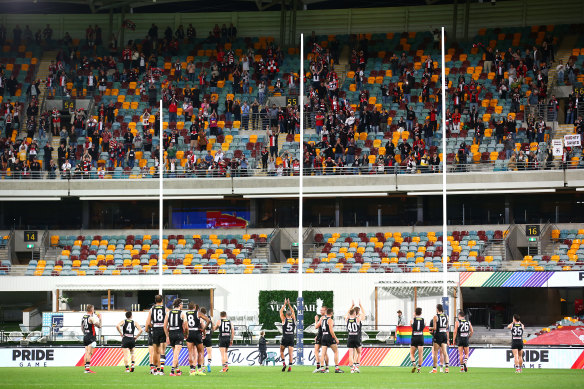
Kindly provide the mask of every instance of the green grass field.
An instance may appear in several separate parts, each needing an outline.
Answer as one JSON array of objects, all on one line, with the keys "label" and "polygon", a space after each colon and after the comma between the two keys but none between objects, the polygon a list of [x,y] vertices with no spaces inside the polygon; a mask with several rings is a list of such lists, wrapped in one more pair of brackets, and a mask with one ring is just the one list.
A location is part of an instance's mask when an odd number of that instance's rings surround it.
[{"label": "green grass field", "polygon": [[301,388],[314,387],[413,388],[440,388],[444,387],[487,388],[519,387],[524,388],[573,388],[582,387],[584,377],[581,370],[526,370],[521,374],[515,374],[513,369],[472,369],[467,373],[461,373],[454,367],[449,374],[429,374],[429,368],[424,368],[421,374],[412,374],[408,368],[366,367],[361,369],[361,374],[312,374],[313,367],[302,367],[294,366],[292,372],[281,373],[281,367],[275,367],[231,367],[228,373],[219,373],[219,367],[206,376],[191,376],[187,374],[179,377],[161,376],[149,376],[147,367],[137,368],[135,373],[126,374],[123,368],[115,367],[98,367],[93,369],[97,374],[83,374],[83,367],[71,368],[0,368],[0,388],[97,388],[101,387],[114,388],[179,388],[202,384],[206,388],[224,388],[228,387],[247,388],[280,388],[284,386],[295,386]]}]

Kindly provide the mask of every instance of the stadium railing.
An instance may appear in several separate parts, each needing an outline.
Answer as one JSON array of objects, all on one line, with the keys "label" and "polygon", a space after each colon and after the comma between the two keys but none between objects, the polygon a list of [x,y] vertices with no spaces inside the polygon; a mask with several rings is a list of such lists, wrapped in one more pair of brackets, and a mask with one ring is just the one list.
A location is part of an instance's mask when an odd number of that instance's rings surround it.
[{"label": "stadium railing", "polygon": [[[0,171],[0,179],[5,180],[72,180],[95,179],[158,179],[158,174],[145,173],[129,170],[104,171],[103,175],[98,171],[92,170],[87,172],[81,171],[63,172],[25,171]],[[391,166],[369,164],[360,166],[326,167],[319,168],[311,167],[304,167],[305,176],[334,175],[372,175],[425,174],[438,173],[442,171],[441,165]],[[244,169],[228,167],[224,168],[212,169],[192,168],[179,168],[175,171],[164,171],[164,178],[220,178],[280,176],[299,176],[299,169],[295,167],[290,167],[272,170],[256,167]],[[580,169],[584,169],[584,161],[571,161],[565,164],[534,162],[516,163],[515,168],[509,169],[505,164],[499,164],[495,161],[490,160],[479,163],[456,163],[448,165],[448,173],[468,173],[492,171],[526,171]]]},{"label": "stadium railing", "polygon": [[[24,346],[33,344],[50,346],[57,345],[77,346],[83,342],[83,335],[78,328],[58,328],[50,326],[41,326],[27,331],[22,329],[17,331],[0,328],[0,346],[20,345]],[[396,334],[396,325],[386,325],[364,324],[362,328],[363,342],[369,344],[395,344]],[[262,329],[262,324],[234,324],[234,343],[241,345],[256,345],[259,338],[259,333]],[[121,344],[121,338],[115,326],[103,326],[97,332],[97,342],[98,346],[117,345]],[[267,342],[271,344],[279,344],[282,332],[274,328],[273,330],[265,330]],[[305,330],[305,344],[313,344],[316,332],[310,330]],[[144,331],[137,340],[137,346],[148,346],[148,334]],[[346,341],[347,334],[342,323],[337,323],[343,330],[336,330],[340,342]],[[217,341],[218,333],[213,333],[213,340]],[[124,313],[120,311],[120,318]]]}]

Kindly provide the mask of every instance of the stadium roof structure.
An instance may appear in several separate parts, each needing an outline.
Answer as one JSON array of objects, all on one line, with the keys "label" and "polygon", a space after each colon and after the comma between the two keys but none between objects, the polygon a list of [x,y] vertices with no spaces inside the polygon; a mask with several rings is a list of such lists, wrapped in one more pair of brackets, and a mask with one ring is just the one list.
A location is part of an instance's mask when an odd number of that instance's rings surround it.
[{"label": "stadium roof structure", "polygon": [[[295,3],[299,9],[330,9],[353,8],[390,7],[417,6],[454,3],[454,0],[364,0],[357,2],[349,0],[224,0],[216,2],[205,0],[0,0],[3,13],[44,13],[49,14],[62,13],[66,14],[77,13],[100,13],[125,9],[130,9],[143,13],[205,12],[260,11],[280,9],[283,3],[287,7],[293,7]],[[462,3],[466,0],[458,0]]]}]

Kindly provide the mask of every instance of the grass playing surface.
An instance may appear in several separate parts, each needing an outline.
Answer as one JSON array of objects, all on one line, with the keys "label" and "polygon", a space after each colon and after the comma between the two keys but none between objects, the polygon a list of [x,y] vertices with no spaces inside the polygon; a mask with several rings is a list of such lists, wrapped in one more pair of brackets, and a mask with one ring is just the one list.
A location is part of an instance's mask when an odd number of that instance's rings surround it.
[{"label": "grass playing surface", "polygon": [[187,367],[182,369],[186,374],[179,377],[169,377],[170,368],[166,372],[167,376],[152,376],[148,374],[148,367],[138,367],[134,373],[126,373],[123,367],[97,367],[93,370],[98,374],[83,374],[83,367],[23,368],[0,368],[0,388],[66,388],[132,388],[136,389],[151,388],[181,388],[202,385],[206,388],[224,388],[228,387],[247,388],[280,388],[286,386],[294,386],[299,388],[318,387],[405,388],[440,388],[444,387],[487,388],[519,387],[524,388],[573,388],[582,387],[584,375],[578,370],[563,370],[541,369],[526,370],[521,374],[515,374],[513,369],[469,369],[469,373],[460,373],[457,368],[452,368],[449,374],[429,374],[429,368],[424,368],[420,374],[412,374],[409,368],[367,367],[361,368],[361,374],[350,374],[350,369],[344,368],[346,374],[316,374],[312,374],[314,367],[302,367],[294,366],[292,372],[281,373],[281,367],[261,367],[230,367],[229,373],[219,373],[220,368],[215,368],[206,376],[189,376]]}]

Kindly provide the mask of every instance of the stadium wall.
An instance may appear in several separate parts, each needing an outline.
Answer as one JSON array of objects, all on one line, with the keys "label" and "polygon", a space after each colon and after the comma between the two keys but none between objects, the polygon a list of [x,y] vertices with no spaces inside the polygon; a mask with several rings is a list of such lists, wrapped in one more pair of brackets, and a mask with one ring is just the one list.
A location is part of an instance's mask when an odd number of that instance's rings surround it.
[{"label": "stadium wall", "polygon": [[[325,10],[314,10],[298,11],[296,21],[297,33],[310,34],[313,30],[322,35],[333,34],[377,33],[412,31],[430,31],[444,25],[448,32],[452,31],[453,15],[453,4],[443,5]],[[480,28],[580,23],[584,18],[584,2],[577,0],[565,0],[551,2],[547,0],[517,0],[499,2],[493,7],[487,0],[483,3],[474,2],[470,3],[469,22],[469,34],[473,36]],[[175,29],[181,24],[193,23],[199,37],[205,38],[215,24],[232,23],[237,26],[239,36],[279,36],[280,26],[280,11],[275,11],[257,12],[242,12],[154,14],[144,13],[127,14],[126,18],[132,20],[136,25],[136,31],[125,31],[125,39],[142,39],[152,22],[156,22],[162,30],[168,25]],[[107,27],[109,23],[109,14],[89,14],[44,15],[40,14],[8,14],[0,15],[0,22],[11,32],[15,25],[29,25],[33,31],[50,23],[54,30],[54,37],[61,38],[67,31],[75,38],[83,38],[88,24],[100,24],[104,32],[104,40],[108,43]],[[465,21],[464,3],[458,6],[457,35],[462,37]],[[117,32],[122,20],[121,14],[114,14],[113,19],[114,32]]]},{"label": "stadium wall", "polygon": [[[166,275],[162,276],[163,290],[177,290],[214,289],[214,312],[226,311],[230,313],[254,313],[258,311],[258,298],[260,290],[297,289],[297,276],[293,274],[206,275]],[[334,292],[334,305],[337,315],[343,315],[353,301],[361,301],[368,315],[368,322],[373,324],[375,305],[375,286],[416,283],[435,283],[442,282],[442,273],[374,274],[343,274],[311,274],[304,277],[303,290],[329,290]],[[53,292],[53,311],[57,311],[57,290],[67,295],[82,291],[110,290],[115,291],[148,290],[157,289],[159,284],[158,276],[141,275],[140,276],[60,277],[30,277],[23,276],[3,277],[0,290],[13,292],[26,291],[44,291]],[[378,292],[377,324],[391,324],[396,322],[396,310],[401,309],[407,317],[412,317],[414,300],[413,292],[410,298],[399,298],[387,293]],[[419,293],[418,304],[426,312],[434,312],[435,304],[439,302],[440,296],[423,296]],[[448,276],[448,283],[454,287],[459,282],[459,274],[450,272]],[[452,301],[451,306],[451,322],[454,318],[454,306]]]},{"label": "stadium wall", "polygon": [[[30,348],[12,347],[0,349],[0,367],[34,367],[83,366],[84,347],[62,348]],[[524,369],[582,369],[584,365],[584,350],[580,348],[566,348],[555,347],[551,348],[524,348]],[[409,355],[409,347],[363,347],[360,366],[381,366],[408,367],[412,366]],[[511,350],[506,348],[479,348],[471,347],[467,367],[472,368],[477,367],[500,368],[511,368],[513,361],[513,356]],[[230,366],[258,366],[258,351],[256,347],[239,347],[237,345],[228,349],[228,361]],[[92,358],[92,366],[118,366],[123,368],[123,354],[120,347],[97,347]],[[148,349],[143,347],[136,347],[135,358],[137,366],[149,366]],[[347,366],[349,358],[348,349],[344,347],[339,347],[340,365]],[[305,349],[304,365],[315,365],[313,349]],[[425,347],[422,367],[432,366],[432,356],[429,347]],[[451,347],[449,351],[449,358],[452,366],[458,366],[458,348]],[[188,350],[184,347],[179,354],[179,365],[188,366]],[[277,356],[274,365],[281,363],[277,347],[268,347],[267,352],[276,352]],[[220,358],[214,357],[212,366],[221,366]],[[166,361],[172,361],[172,352],[169,348],[166,355]]]},{"label": "stadium wall", "polygon": [[[0,200],[13,199],[24,199],[32,197],[80,197],[101,198],[116,197],[135,199],[158,196],[158,180],[111,180],[0,180]],[[442,191],[442,176],[438,174],[411,175],[406,173],[396,175],[377,175],[343,176],[342,180],[338,175],[326,176],[308,176],[304,178],[304,193],[308,195],[329,195],[335,197],[346,194],[363,193],[367,194],[427,191]],[[233,177],[229,178],[164,179],[164,195],[170,199],[188,196],[215,196],[221,197],[240,196],[253,197],[271,195],[298,195],[298,177]],[[584,187],[584,179],[580,170],[549,171],[453,173],[448,175],[447,189],[451,195],[457,191],[480,190],[517,190],[542,189],[549,190]]]}]

